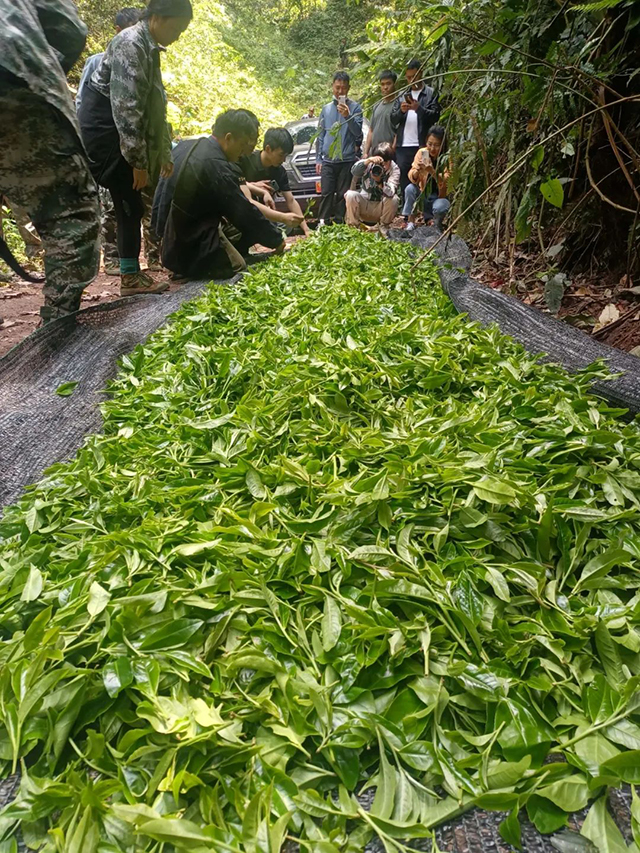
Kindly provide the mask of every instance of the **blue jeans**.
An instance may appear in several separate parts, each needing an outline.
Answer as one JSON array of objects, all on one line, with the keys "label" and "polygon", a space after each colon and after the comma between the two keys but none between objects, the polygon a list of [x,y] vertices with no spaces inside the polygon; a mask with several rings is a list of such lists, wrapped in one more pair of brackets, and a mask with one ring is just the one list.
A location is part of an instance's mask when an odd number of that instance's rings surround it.
[{"label": "blue jeans", "polygon": [[[425,220],[429,220],[436,217],[443,218],[450,208],[450,201],[446,198],[440,198],[434,193],[424,197],[423,210]],[[402,213],[403,216],[408,216],[412,214],[420,193],[420,189],[417,185],[410,183],[405,190],[404,203]]]}]

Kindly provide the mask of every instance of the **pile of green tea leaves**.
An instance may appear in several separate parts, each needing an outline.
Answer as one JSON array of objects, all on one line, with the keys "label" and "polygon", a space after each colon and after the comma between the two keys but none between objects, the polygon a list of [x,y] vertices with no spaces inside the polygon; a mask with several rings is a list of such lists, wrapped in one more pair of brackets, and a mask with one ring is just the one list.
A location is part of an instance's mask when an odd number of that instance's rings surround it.
[{"label": "pile of green tea leaves", "polygon": [[[640,782],[640,432],[587,393],[589,376],[574,377],[538,361],[495,329],[483,329],[456,315],[439,288],[435,268],[424,264],[412,280],[410,249],[345,229],[326,229],[283,257],[254,269],[235,286],[215,286],[124,361],[105,409],[104,435],[91,437],[72,463],[61,465],[4,516],[0,535],[0,771],[23,773],[17,799],[0,814],[0,840],[21,832],[29,847],[55,853],[209,852],[275,853],[287,842],[318,853],[357,853],[376,834],[391,853],[473,806],[505,812],[502,836],[517,846],[522,808],[542,833],[563,828],[569,813],[590,806],[582,831],[586,849],[629,850],[607,809],[607,787]],[[633,830],[640,842],[639,800],[633,799]]]}]

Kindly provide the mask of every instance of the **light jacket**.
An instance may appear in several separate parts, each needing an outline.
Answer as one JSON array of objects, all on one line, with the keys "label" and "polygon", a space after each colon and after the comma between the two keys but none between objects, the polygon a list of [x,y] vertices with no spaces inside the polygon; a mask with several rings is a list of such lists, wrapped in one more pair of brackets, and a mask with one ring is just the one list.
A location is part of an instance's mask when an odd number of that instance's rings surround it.
[{"label": "light jacket", "polygon": [[352,162],[360,158],[363,135],[362,125],[363,121],[362,107],[356,102],[347,97],[346,103],[350,111],[350,115],[347,119],[339,113],[337,108],[338,102],[334,99],[322,108],[319,119],[319,132],[316,142],[316,162],[320,163],[324,161],[341,162]]},{"label": "light jacket", "polygon": [[[437,178],[427,172],[425,167],[429,164],[436,170],[438,163],[434,163],[426,147],[418,150],[415,156],[411,167],[408,174],[409,181],[418,186],[423,193],[428,183],[431,183],[434,191],[440,194],[440,188],[438,184]],[[446,182],[449,177],[449,172],[446,170],[440,174],[446,189]]]},{"label": "light jacket", "polygon": [[102,53],[98,53],[88,57],[85,62],[79,82],[75,100],[76,112],[79,112],[82,101],[83,93],[89,80],[99,65],[104,54]]}]

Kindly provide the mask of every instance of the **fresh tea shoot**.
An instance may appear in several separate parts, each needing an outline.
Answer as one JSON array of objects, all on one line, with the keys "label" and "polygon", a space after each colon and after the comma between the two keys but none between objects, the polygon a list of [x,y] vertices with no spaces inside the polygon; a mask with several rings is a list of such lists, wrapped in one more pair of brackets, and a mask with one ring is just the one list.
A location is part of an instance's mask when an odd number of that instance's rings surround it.
[{"label": "fresh tea shoot", "polygon": [[72,463],[59,465],[2,520],[0,551],[0,764],[4,773],[23,772],[18,798],[0,814],[0,840],[21,831],[31,848],[78,853],[277,852],[287,840],[317,853],[358,853],[375,833],[391,852],[472,806],[510,812],[501,829],[508,842],[518,845],[521,808],[543,833],[562,828],[569,814],[594,802],[583,832],[601,849],[618,849],[623,840],[606,811],[606,786],[640,782],[640,514],[640,434],[587,392],[589,376],[574,377],[533,357],[495,329],[484,329],[455,314],[426,263],[412,285],[410,248],[344,229],[327,229],[284,256],[255,268],[235,286],[215,286],[124,360],[105,410],[104,434],[90,438]]}]

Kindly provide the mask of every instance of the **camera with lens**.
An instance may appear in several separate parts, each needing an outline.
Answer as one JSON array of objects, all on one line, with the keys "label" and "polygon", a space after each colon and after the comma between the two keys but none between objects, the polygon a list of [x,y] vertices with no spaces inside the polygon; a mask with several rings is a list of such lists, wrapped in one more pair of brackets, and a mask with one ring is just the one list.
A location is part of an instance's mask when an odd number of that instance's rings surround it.
[{"label": "camera with lens", "polygon": [[384,169],[380,164],[375,164],[371,166],[370,172],[371,176],[375,178],[381,178],[384,174]]}]

